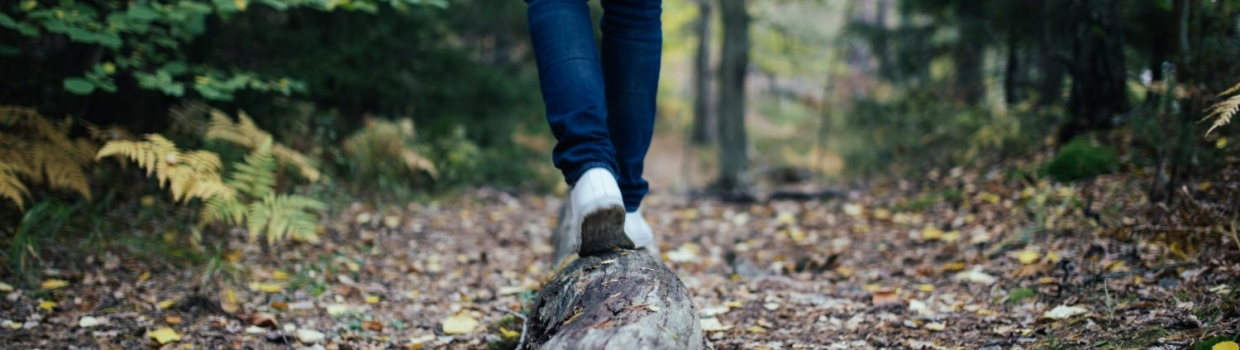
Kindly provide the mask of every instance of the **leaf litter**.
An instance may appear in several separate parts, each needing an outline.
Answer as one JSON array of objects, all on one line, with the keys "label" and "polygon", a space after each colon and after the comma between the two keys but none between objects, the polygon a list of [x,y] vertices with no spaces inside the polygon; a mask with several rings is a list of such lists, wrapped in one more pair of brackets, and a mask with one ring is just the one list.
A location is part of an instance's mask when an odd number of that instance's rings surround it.
[{"label": "leaf litter", "polygon": [[[663,260],[680,275],[696,303],[702,328],[713,347],[723,349],[856,348],[1038,348],[1050,346],[1180,348],[1210,336],[1234,336],[1240,322],[1235,295],[1240,283],[1240,254],[1226,236],[1195,251],[1132,238],[1113,227],[1150,227],[1153,219],[1136,183],[1104,178],[1085,185],[1009,182],[962,170],[915,191],[894,183],[847,191],[829,200],[740,203],[658,194],[648,197],[647,219],[659,234]],[[482,188],[440,203],[378,208],[363,203],[341,208],[325,223],[321,242],[270,250],[245,244],[244,232],[232,232],[221,263],[232,273],[203,276],[203,270],[125,258],[121,252],[103,252],[66,263],[32,290],[4,281],[0,288],[9,302],[0,307],[3,329],[30,336],[3,339],[4,347],[95,347],[132,348],[172,343],[201,348],[267,347],[293,343],[331,348],[475,349],[518,337],[521,327],[511,313],[526,314],[538,289],[559,268],[550,264],[550,235],[561,201],[553,196],[515,195]],[[961,188],[958,198],[914,208],[908,202],[926,193]],[[1092,205],[1071,209],[1074,198],[1092,197]]]}]

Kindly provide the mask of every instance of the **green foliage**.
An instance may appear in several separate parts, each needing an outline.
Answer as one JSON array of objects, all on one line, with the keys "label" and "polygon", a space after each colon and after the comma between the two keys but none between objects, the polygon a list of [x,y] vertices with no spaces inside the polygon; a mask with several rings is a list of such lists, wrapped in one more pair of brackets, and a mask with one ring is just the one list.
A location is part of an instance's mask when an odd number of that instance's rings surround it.
[{"label": "green foliage", "polygon": [[66,205],[56,200],[44,200],[35,204],[23,214],[21,222],[12,238],[7,244],[8,249],[5,253],[5,257],[8,261],[11,269],[19,275],[23,275],[29,279],[34,277],[29,273],[35,265],[41,258],[38,252],[40,248],[40,242],[44,242],[62,229],[80,210],[84,202],[72,205]]},{"label": "green foliage", "polygon": [[[82,76],[64,77],[63,88],[73,94],[88,95],[97,91],[116,92],[118,79],[133,78],[141,88],[162,92],[168,96],[183,97],[188,89],[209,100],[231,100],[236,92],[247,90],[287,94],[305,89],[303,82],[204,64],[195,60],[188,48],[199,38],[208,34],[209,22],[217,18],[225,20],[249,9],[249,0],[188,0],[173,2],[109,2],[86,0],[68,0],[52,1],[24,0],[0,11],[0,27],[19,33],[33,43],[53,37],[63,36],[78,44],[96,47],[96,58]],[[260,4],[277,11],[304,8],[329,12],[337,9],[375,13],[382,3],[398,9],[426,5],[442,7],[447,5],[446,0],[353,0],[349,1],[299,0],[260,0]],[[9,51],[25,52],[20,48],[13,48]]]},{"label": "green foliage", "polygon": [[1094,146],[1084,139],[1077,138],[1065,145],[1046,167],[1046,174],[1058,181],[1068,182],[1091,178],[1099,175],[1113,173],[1119,169],[1119,163],[1118,158],[1114,150],[1106,147]]}]

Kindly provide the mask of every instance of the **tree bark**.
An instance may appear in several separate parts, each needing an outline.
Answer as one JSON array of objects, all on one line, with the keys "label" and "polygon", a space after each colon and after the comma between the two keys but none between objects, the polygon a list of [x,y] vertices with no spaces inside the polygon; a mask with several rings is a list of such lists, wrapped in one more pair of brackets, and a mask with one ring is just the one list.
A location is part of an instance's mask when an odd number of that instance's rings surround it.
[{"label": "tree bark", "polygon": [[695,308],[687,290],[676,274],[657,259],[639,251],[620,250],[581,258],[572,262],[557,274],[540,292],[532,313],[527,321],[528,328],[525,349],[705,349],[705,340]]},{"label": "tree bark", "polygon": [[711,29],[710,22],[712,9],[711,0],[696,0],[700,17],[695,25],[695,33],[698,39],[698,44],[694,66],[694,83],[695,91],[693,132],[692,139],[695,144],[704,145],[711,143],[715,139],[714,119],[710,113],[711,87],[710,57]]},{"label": "tree bark", "polygon": [[745,128],[745,83],[750,47],[749,29],[750,19],[746,9],[747,0],[727,0],[720,3],[721,14],[724,27],[724,38],[721,61],[719,69],[720,78],[718,108],[718,119],[720,151],[720,174],[715,186],[722,190],[737,190],[742,188],[742,173],[748,168],[747,149],[747,138]]},{"label": "tree bark", "polygon": [[1129,109],[1126,86],[1126,71],[1120,11],[1122,0],[1073,0],[1070,10],[1074,17],[1072,28],[1073,41],[1071,74],[1073,82],[1067,108],[1072,120],[1060,130],[1059,142],[1066,143],[1073,137],[1088,130],[1108,128],[1113,126],[1112,120],[1114,116],[1124,113]]}]

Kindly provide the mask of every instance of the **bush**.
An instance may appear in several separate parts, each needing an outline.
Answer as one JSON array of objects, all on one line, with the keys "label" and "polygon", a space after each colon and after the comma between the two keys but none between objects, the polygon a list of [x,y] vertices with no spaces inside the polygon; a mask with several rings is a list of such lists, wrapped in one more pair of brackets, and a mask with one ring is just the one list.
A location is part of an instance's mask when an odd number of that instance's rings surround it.
[{"label": "bush", "polygon": [[1086,179],[1100,175],[1116,172],[1119,167],[1119,162],[1115,151],[1109,148],[1090,145],[1089,142],[1080,138],[1076,138],[1063,147],[1057,155],[1046,165],[1045,173],[1058,181],[1068,182]]}]

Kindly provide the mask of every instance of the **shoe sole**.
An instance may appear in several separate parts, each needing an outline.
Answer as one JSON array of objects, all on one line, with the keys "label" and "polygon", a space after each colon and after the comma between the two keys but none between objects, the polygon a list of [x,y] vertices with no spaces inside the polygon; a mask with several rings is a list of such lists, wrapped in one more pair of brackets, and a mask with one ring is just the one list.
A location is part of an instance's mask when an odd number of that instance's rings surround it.
[{"label": "shoe sole", "polygon": [[624,232],[624,226],[625,212],[622,206],[602,208],[588,215],[583,219],[581,227],[581,244],[579,250],[579,256],[589,256],[620,249],[634,249],[635,245]]}]

